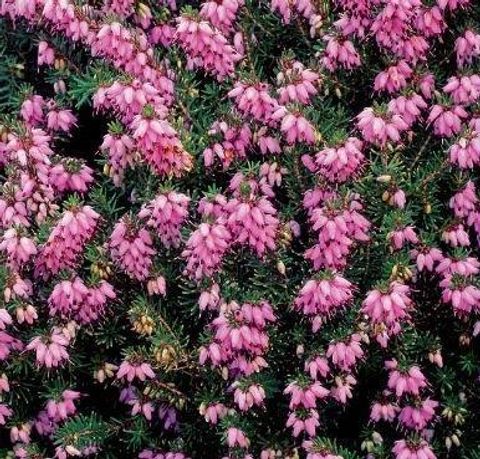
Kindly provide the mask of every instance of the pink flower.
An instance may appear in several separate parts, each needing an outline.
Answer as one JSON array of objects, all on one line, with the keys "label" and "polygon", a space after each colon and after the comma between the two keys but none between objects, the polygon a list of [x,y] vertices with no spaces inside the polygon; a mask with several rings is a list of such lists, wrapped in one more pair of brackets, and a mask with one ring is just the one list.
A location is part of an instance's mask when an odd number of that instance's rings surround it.
[{"label": "pink flower", "polygon": [[100,150],[106,152],[108,157],[109,174],[116,186],[120,186],[123,180],[127,167],[132,167],[134,163],[134,156],[133,152],[135,144],[132,138],[128,135],[112,131],[104,137]]},{"label": "pink flower", "polygon": [[254,406],[262,406],[264,400],[266,396],[264,388],[258,384],[252,384],[248,386],[243,387],[243,384],[237,382],[233,384],[235,388],[234,395],[234,400],[237,405],[241,411],[247,411]]},{"label": "pink flower", "polygon": [[389,240],[391,245],[393,249],[398,250],[402,248],[407,243],[415,244],[419,243],[419,239],[415,232],[415,229],[411,226],[407,226],[405,227],[397,228],[388,235]]},{"label": "pink flower", "polygon": [[222,306],[219,316],[211,322],[210,326],[214,333],[212,340],[207,346],[201,346],[199,360],[203,366],[209,359],[213,366],[228,366],[230,371],[234,374],[241,374],[247,376],[259,371],[267,365],[264,356],[269,344],[269,340],[266,328],[268,324],[276,321],[272,308],[267,302],[263,301],[257,305],[246,303],[241,306],[234,302]]},{"label": "pink flower", "polygon": [[203,2],[199,13],[202,18],[210,22],[215,27],[225,34],[230,33],[233,29],[233,25],[239,10],[244,4],[243,0],[222,0],[218,2],[213,0]]},{"label": "pink flower", "polygon": [[3,374],[1,375],[0,376],[0,394],[3,392],[9,392],[10,390],[7,374]]},{"label": "pink flower", "polygon": [[4,291],[4,299],[8,304],[11,300],[20,299],[27,299],[31,296],[33,291],[32,286],[32,282],[28,279],[22,279],[18,273],[19,272],[11,272],[6,284]]},{"label": "pink flower", "polygon": [[44,121],[44,115],[43,110],[45,106],[45,101],[42,96],[38,95],[33,95],[26,99],[22,104],[20,114],[27,125],[31,127],[37,126]]},{"label": "pink flower", "polygon": [[34,321],[38,319],[38,314],[36,308],[32,305],[29,304],[25,305],[21,305],[17,306],[16,311],[16,319],[19,324],[26,323],[30,325],[34,323]]},{"label": "pink flower", "polygon": [[396,441],[392,451],[395,455],[395,459],[436,459],[436,456],[431,449],[426,441],[421,440],[417,443],[412,443],[405,440]]},{"label": "pink flower", "polygon": [[469,133],[467,130],[450,148],[450,163],[454,164],[461,169],[471,169],[480,164],[480,132],[474,131]]},{"label": "pink flower", "polygon": [[459,105],[464,104],[470,104],[476,102],[480,97],[480,76],[475,74],[470,76],[466,75],[462,76],[453,76],[449,78],[446,85],[444,86],[443,91],[451,96],[454,103]]},{"label": "pink flower", "polygon": [[349,399],[353,397],[352,389],[357,383],[356,379],[350,374],[340,376],[336,376],[334,380],[334,384],[330,391],[331,396],[336,400],[342,404],[345,405]]},{"label": "pink flower", "polygon": [[467,29],[462,36],[458,37],[455,42],[455,48],[457,64],[461,69],[465,64],[471,64],[475,58],[480,57],[480,35],[473,30]]},{"label": "pink flower", "polygon": [[[144,450],[139,454],[138,458],[141,459],[191,459],[184,454],[179,452],[171,452],[159,453],[161,452],[155,453],[154,451],[148,450]],[[168,0],[171,1],[173,0]]]},{"label": "pink flower", "polygon": [[44,366],[47,368],[54,368],[62,365],[69,359],[69,355],[66,349],[70,342],[70,338],[63,332],[59,330],[54,330],[50,335],[34,337],[26,347],[26,351],[35,351],[36,355],[36,364],[39,366]]},{"label": "pink flower", "polygon": [[390,204],[401,209],[405,208],[406,200],[406,196],[404,191],[400,189],[396,189],[396,190],[391,197],[389,201]]},{"label": "pink flower", "polygon": [[283,70],[277,76],[277,82],[282,85],[277,91],[279,95],[279,103],[283,105],[290,103],[299,103],[305,105],[309,104],[312,97],[317,94],[317,87],[319,83],[320,77],[317,73],[309,69],[306,69],[299,61],[285,61]]},{"label": "pink flower", "polygon": [[463,218],[467,217],[473,213],[476,209],[478,201],[476,194],[476,188],[474,183],[470,179],[463,188],[459,191],[450,199],[449,203],[449,207],[453,210],[454,214],[457,218]]},{"label": "pink flower", "polygon": [[402,328],[401,322],[407,320],[410,316],[409,312],[413,305],[410,295],[410,287],[393,280],[386,288],[371,290],[362,304],[362,313],[368,317],[373,325],[383,326],[384,330],[380,332],[381,328],[378,330],[377,341],[385,348],[389,336],[399,334]]},{"label": "pink flower", "polygon": [[442,240],[447,243],[453,247],[466,246],[470,246],[470,240],[468,234],[465,230],[463,224],[453,224],[446,228],[442,233]]},{"label": "pink flower", "polygon": [[120,379],[125,378],[128,382],[132,382],[135,378],[141,381],[145,381],[147,379],[155,379],[155,374],[151,367],[149,363],[124,360],[120,365],[115,378]]},{"label": "pink flower", "polygon": [[225,417],[228,413],[228,409],[224,404],[220,403],[215,403],[205,404],[203,402],[199,409],[200,414],[205,418],[205,420],[213,425],[217,425],[218,421]]},{"label": "pink flower", "polygon": [[305,257],[313,262],[314,269],[319,269],[323,267],[337,269],[344,268],[349,254],[355,242],[365,242],[369,240],[368,231],[371,223],[359,212],[362,208],[361,203],[352,196],[344,200],[335,195],[326,197],[323,201],[321,207],[308,200],[321,196],[315,192],[305,195],[304,205],[313,208],[309,211],[313,229],[318,235],[318,243],[305,252]]},{"label": "pink flower", "polygon": [[428,106],[423,97],[418,94],[414,93],[412,95],[406,96],[402,95],[390,101],[388,105],[388,111],[393,114],[399,116],[411,127],[415,124],[420,117],[422,110],[426,109]]},{"label": "pink flower", "polygon": [[365,141],[383,147],[385,146],[387,142],[398,143],[400,142],[400,136],[402,132],[406,131],[409,127],[405,120],[400,115],[387,113],[367,106],[357,117],[357,127],[360,130]]},{"label": "pink flower", "polygon": [[[129,125],[134,120],[135,116],[141,114],[144,108],[148,106],[150,110],[161,118],[165,118],[167,114],[167,106],[168,101],[162,93],[160,88],[155,86],[142,78],[142,80],[137,79],[127,82],[114,81],[110,86],[101,86],[93,97],[93,105],[96,110],[113,110],[124,124]],[[117,122],[109,123],[109,130],[111,135],[118,136],[122,135],[124,129],[122,125]]]},{"label": "pink flower", "polygon": [[315,409],[311,409],[306,412],[302,411],[301,418],[300,413],[292,412],[289,416],[286,425],[288,427],[293,427],[293,436],[298,437],[304,430],[309,437],[314,437],[316,433],[316,428],[320,425],[319,420],[319,414]]},{"label": "pink flower", "polygon": [[85,245],[94,235],[98,222],[100,216],[89,206],[79,206],[66,211],[51,232],[46,243],[41,246],[35,265],[35,275],[41,277],[46,278],[59,272],[63,269],[72,268],[78,263],[79,258],[85,247]]},{"label": "pink flower", "polygon": [[154,412],[154,407],[152,403],[147,401],[142,401],[139,399],[134,398],[134,399],[128,401],[127,403],[132,406],[131,412],[132,416],[139,414],[143,415],[148,421],[152,421],[152,416]]},{"label": "pink flower", "polygon": [[439,403],[428,398],[417,403],[413,406],[407,406],[403,407],[399,414],[398,418],[399,422],[405,426],[405,427],[419,431],[423,430],[435,416],[435,409],[438,407]]},{"label": "pink flower", "polygon": [[[362,1],[362,3],[357,3],[354,5],[350,5],[345,9],[348,11],[341,15],[339,19],[334,22],[335,28],[340,31],[345,36],[355,36],[359,38],[364,38],[367,30],[370,25],[371,21],[367,16],[370,12],[370,6],[366,1]],[[346,7],[348,5],[344,2]]]},{"label": "pink flower", "polygon": [[155,230],[166,248],[179,247],[181,238],[180,231],[188,215],[188,206],[190,199],[186,195],[173,191],[169,191],[171,192],[159,194],[155,199],[144,205],[138,214],[138,218],[146,221],[147,226]]},{"label": "pink flower", "polygon": [[344,37],[337,37],[329,35],[325,35],[323,38],[327,43],[322,60],[323,65],[330,71],[333,72],[338,68],[343,68],[347,70],[353,69],[361,65],[361,59],[352,42]]},{"label": "pink flower", "polygon": [[276,247],[275,238],[276,238],[280,223],[277,216],[277,212],[270,200],[262,196],[255,196],[250,192],[250,186],[246,184],[242,184],[242,197],[229,200],[226,204],[224,208],[226,215],[226,224],[232,235],[234,243],[247,245],[256,252],[259,257],[263,257],[267,250],[273,251]]},{"label": "pink flower", "polygon": [[0,426],[4,426],[6,423],[8,418],[13,415],[13,411],[5,404],[1,403],[0,406]]},{"label": "pink flower", "polygon": [[[331,451],[323,444],[317,445],[313,441],[307,440],[302,443],[302,447],[306,450],[307,454],[306,459],[343,459],[343,457],[335,454]],[[265,459],[270,459],[274,459],[274,456],[270,457],[266,457]],[[263,457],[260,459],[264,459]]]},{"label": "pink flower", "polygon": [[147,281],[147,291],[149,296],[158,295],[166,296],[166,282],[164,277],[159,275],[158,277],[152,278]]},{"label": "pink flower", "polygon": [[48,300],[51,316],[56,315],[66,318],[72,318],[81,323],[91,323],[99,319],[104,313],[108,301],[115,299],[116,295],[111,285],[107,282],[102,280],[98,285],[87,287],[81,278],[77,276],[72,281],[66,280],[56,284]]},{"label": "pink flower", "polygon": [[218,283],[213,283],[210,288],[202,291],[199,298],[198,303],[199,307],[201,311],[208,310],[217,310],[221,299],[220,294],[220,289]]},{"label": "pink flower", "polygon": [[435,76],[431,73],[425,73],[427,74],[415,75],[417,81],[418,87],[423,97],[427,99],[431,99],[433,91],[435,88]]},{"label": "pink flower", "polygon": [[302,156],[302,161],[311,171],[323,176],[328,180],[332,182],[342,183],[350,179],[359,169],[364,160],[363,147],[363,142],[354,137],[349,137],[345,142],[333,147],[326,148],[317,153],[313,162],[311,162],[311,157]]},{"label": "pink flower", "polygon": [[49,66],[53,65],[55,59],[55,55],[54,50],[46,41],[40,41],[38,45],[38,55],[37,62],[38,66],[45,65]]},{"label": "pink flower", "polygon": [[[414,365],[403,371],[396,369],[396,366],[391,366],[388,381],[388,388],[394,391],[398,399],[403,396],[401,395],[408,394],[418,396],[421,389],[427,387],[427,381],[425,377],[418,366]],[[392,365],[397,365],[394,361]]]},{"label": "pink flower", "polygon": [[172,45],[174,41],[175,37],[175,33],[176,29],[171,25],[167,23],[162,24],[157,24],[150,30],[149,35],[149,40],[151,44],[160,44],[161,46],[168,47]]},{"label": "pink flower", "polygon": [[290,401],[289,406],[290,410],[295,410],[302,407],[307,409],[316,407],[317,401],[326,398],[329,394],[329,390],[323,387],[318,381],[305,383],[305,382],[300,383],[296,381],[294,381],[287,386],[288,387],[284,390],[284,394],[290,395]]},{"label": "pink flower", "polygon": [[417,15],[415,23],[417,29],[426,37],[430,37],[442,34],[447,27],[446,23],[444,19],[442,10],[438,6],[428,7],[422,6],[421,9]]},{"label": "pink flower", "polygon": [[440,137],[451,137],[461,131],[462,127],[462,120],[468,117],[468,115],[464,108],[458,105],[450,107],[437,104],[433,106],[427,119],[428,123],[433,125],[433,130],[434,134]]},{"label": "pink flower", "polygon": [[0,330],[4,330],[8,327],[7,326],[12,324],[13,322],[11,317],[9,313],[6,309],[2,308],[1,310],[0,308]]},{"label": "pink flower", "polygon": [[131,15],[134,11],[134,0],[106,0],[103,8],[105,12],[114,13],[122,18],[126,18]]},{"label": "pink flower", "polygon": [[437,0],[439,7],[443,10],[449,8],[452,12],[458,8],[463,6],[467,6],[470,2],[472,0]]},{"label": "pink flower", "polygon": [[80,398],[80,393],[75,391],[69,390],[65,390],[60,396],[57,400],[49,400],[46,405],[46,411],[48,415],[53,422],[58,422],[66,419],[77,412],[77,409],[74,403],[75,401]]},{"label": "pink flower", "polygon": [[461,276],[469,276],[478,274],[480,271],[480,262],[476,258],[472,257],[465,256],[461,257],[449,257],[445,256],[440,262],[435,271],[445,277],[449,275],[457,274]]},{"label": "pink flower", "polygon": [[280,107],[277,101],[268,93],[269,87],[266,83],[249,84],[245,82],[236,82],[233,89],[228,92],[228,97],[234,100],[235,105],[240,112],[266,124],[276,124],[276,120],[271,119],[273,115]]},{"label": "pink flower", "polygon": [[19,228],[14,227],[5,231],[0,241],[0,251],[6,252],[7,260],[7,264],[13,269],[18,269],[26,264],[32,256],[36,255],[37,249],[34,241],[25,235],[25,233],[21,232]]},{"label": "pink flower", "polygon": [[400,409],[399,407],[391,403],[386,402],[384,403],[377,402],[372,405],[370,415],[370,419],[375,422],[380,422],[378,421],[382,420],[389,422],[391,422],[396,418],[397,414]]},{"label": "pink flower", "polygon": [[407,86],[407,80],[411,77],[413,72],[410,66],[404,61],[400,61],[397,65],[390,66],[385,71],[381,72],[376,76],[374,84],[374,91],[386,91],[390,93],[395,93]]},{"label": "pink flower", "polygon": [[437,366],[438,368],[442,368],[443,366],[443,357],[440,351],[440,349],[438,349],[435,351],[429,352],[428,357],[429,361]]},{"label": "pink flower", "polygon": [[23,343],[19,340],[13,337],[6,332],[0,331],[0,361],[4,361],[8,358],[12,351],[19,351],[23,349]]},{"label": "pink flower", "polygon": [[443,261],[443,256],[441,251],[439,249],[426,246],[416,249],[412,249],[410,252],[411,256],[416,262],[417,267],[420,272],[425,270],[431,272],[434,270],[434,265],[439,262]]},{"label": "pink flower", "polygon": [[294,0],[290,1],[284,0],[271,0],[270,8],[274,12],[278,12],[282,16],[282,20],[285,24],[289,24],[291,21],[291,17],[296,13],[302,16],[307,19],[311,19],[314,18],[314,6],[310,0]]},{"label": "pink flower", "polygon": [[442,289],[442,301],[445,303],[450,303],[453,307],[454,312],[457,316],[464,317],[474,312],[480,311],[480,289],[472,283],[472,281],[469,277],[456,274],[445,274],[444,278],[439,284]]},{"label": "pink flower", "polygon": [[146,105],[143,109],[142,113],[135,116],[130,126],[133,131],[133,137],[146,161],[157,175],[172,175],[179,177],[192,168],[192,158],[190,154],[185,151],[176,131],[167,120],[158,118],[152,105]]},{"label": "pink flower", "polygon": [[304,142],[308,144],[315,144],[315,127],[299,112],[290,112],[284,107],[280,107],[272,116],[272,120],[281,120],[280,130],[284,136],[288,144],[292,145],[298,142]]},{"label": "pink flower", "polygon": [[340,309],[345,308],[351,301],[353,297],[353,285],[347,280],[337,274],[326,272],[322,278],[309,280],[301,289],[294,303],[294,308],[303,312],[303,314],[310,316],[320,316],[325,319],[332,315]]},{"label": "pink flower", "polygon": [[46,115],[47,128],[52,131],[59,131],[67,133],[77,124],[77,119],[70,110],[66,109],[61,110],[54,105],[49,105],[49,110]]},{"label": "pink flower", "polygon": [[248,448],[250,444],[250,441],[246,435],[243,431],[239,429],[234,427],[230,427],[227,432],[227,443],[230,448],[238,447],[241,448]]},{"label": "pink flower", "polygon": [[66,160],[62,160],[50,169],[50,176],[49,178],[53,187],[60,192],[71,191],[69,192],[85,193],[94,180],[93,175],[93,170],[81,161],[74,159],[68,159]]},{"label": "pink flower", "polygon": [[211,276],[214,273],[219,270],[224,255],[230,247],[232,237],[230,232],[223,224],[217,223],[212,224],[206,223],[201,223],[197,230],[192,233],[186,243],[186,247],[181,256],[187,260],[187,264],[185,272],[190,277],[198,281],[205,277]]},{"label": "pink flower", "polygon": [[184,15],[177,18],[176,40],[187,54],[189,58],[191,67],[198,67],[202,68],[216,76],[219,81],[223,80],[234,73],[236,63],[242,58],[219,30],[214,28],[207,21],[198,21],[195,19]]},{"label": "pink flower", "polygon": [[352,367],[356,365],[357,361],[361,359],[364,355],[364,352],[361,347],[361,338],[359,334],[354,334],[345,342],[340,341],[332,343],[328,346],[326,356],[331,359],[332,363],[343,371],[350,371]]},{"label": "pink flower", "polygon": [[208,134],[217,138],[222,137],[217,142],[209,145],[203,152],[204,162],[205,166],[212,167],[216,156],[221,161],[224,169],[227,169],[235,159],[242,159],[246,158],[248,149],[251,145],[252,141],[252,133],[248,124],[237,123],[230,125],[225,121],[215,121],[208,132]]},{"label": "pink flower", "polygon": [[312,379],[316,381],[321,378],[318,377],[326,378],[330,373],[330,368],[327,359],[319,356],[316,356],[305,363],[305,371],[309,374]]},{"label": "pink flower", "polygon": [[148,231],[143,228],[136,228],[133,222],[129,218],[125,217],[116,224],[112,233],[108,244],[112,258],[118,265],[129,277],[142,281],[146,280],[149,276],[153,261],[153,256],[157,253],[153,246],[153,241]]},{"label": "pink flower", "polygon": [[25,444],[29,444],[31,440],[30,438],[31,430],[31,423],[25,423],[24,424],[14,425],[10,430],[10,439],[12,443],[21,442]]}]

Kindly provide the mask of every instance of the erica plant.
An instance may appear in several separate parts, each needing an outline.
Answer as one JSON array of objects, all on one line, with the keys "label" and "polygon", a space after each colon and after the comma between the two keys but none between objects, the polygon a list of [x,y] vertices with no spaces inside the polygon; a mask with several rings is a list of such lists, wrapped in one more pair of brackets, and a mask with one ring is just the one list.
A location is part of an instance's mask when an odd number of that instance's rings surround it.
[{"label": "erica plant", "polygon": [[0,0],[0,457],[29,459],[84,457],[142,459],[480,459],[480,174],[480,2],[471,0]]}]

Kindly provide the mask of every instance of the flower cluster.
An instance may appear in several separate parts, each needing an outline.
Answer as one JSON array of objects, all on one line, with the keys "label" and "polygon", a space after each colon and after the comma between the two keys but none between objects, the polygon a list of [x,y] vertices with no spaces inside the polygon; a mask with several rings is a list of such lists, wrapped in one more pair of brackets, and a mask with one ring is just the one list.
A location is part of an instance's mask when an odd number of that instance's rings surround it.
[{"label": "flower cluster", "polygon": [[126,457],[144,459],[265,459],[306,457],[310,459],[474,457],[478,447],[480,296],[480,201],[477,172],[480,162],[480,6],[475,0],[202,0],[198,3],[185,0],[0,0],[0,109],[0,457],[24,459],[87,457]]}]

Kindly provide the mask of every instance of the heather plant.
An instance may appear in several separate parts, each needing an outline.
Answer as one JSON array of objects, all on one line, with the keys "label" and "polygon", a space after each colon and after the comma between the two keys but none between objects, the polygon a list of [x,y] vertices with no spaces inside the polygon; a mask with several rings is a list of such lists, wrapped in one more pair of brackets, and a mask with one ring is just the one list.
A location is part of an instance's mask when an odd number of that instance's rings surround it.
[{"label": "heather plant", "polygon": [[0,458],[34,459],[84,457],[140,459],[480,459],[480,175],[480,2],[471,0],[0,0]]}]

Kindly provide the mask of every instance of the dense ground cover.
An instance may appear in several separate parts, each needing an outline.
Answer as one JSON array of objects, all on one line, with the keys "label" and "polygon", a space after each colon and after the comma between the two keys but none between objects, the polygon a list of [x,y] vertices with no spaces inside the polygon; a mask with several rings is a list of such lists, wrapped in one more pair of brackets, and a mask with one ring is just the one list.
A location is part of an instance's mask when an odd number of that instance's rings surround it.
[{"label": "dense ground cover", "polygon": [[214,0],[205,2],[165,0],[0,0],[0,352],[0,456],[24,458],[82,457],[164,459],[234,459],[480,458],[480,318],[479,262],[480,210],[477,190],[480,161],[480,4],[475,0]]}]

